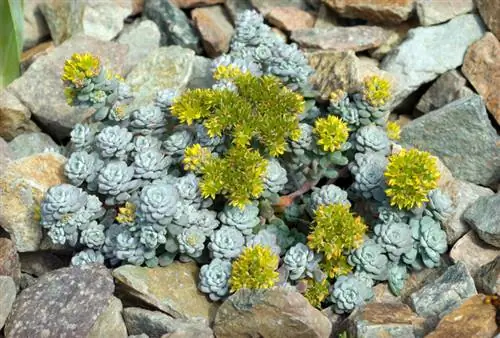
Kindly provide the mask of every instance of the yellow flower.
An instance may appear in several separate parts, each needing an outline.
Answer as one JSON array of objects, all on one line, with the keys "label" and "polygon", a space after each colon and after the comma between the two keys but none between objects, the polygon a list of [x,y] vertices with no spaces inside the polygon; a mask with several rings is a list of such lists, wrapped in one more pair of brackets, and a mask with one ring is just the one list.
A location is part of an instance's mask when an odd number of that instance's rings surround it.
[{"label": "yellow flower", "polygon": [[330,93],[329,98],[330,103],[334,105],[339,103],[344,97],[345,96],[345,92],[341,89],[336,89]]},{"label": "yellow flower", "polygon": [[307,279],[307,288],[304,296],[309,302],[313,307],[319,308],[321,307],[321,303],[325,300],[329,293],[329,285],[327,279],[325,279],[320,282],[313,279]]},{"label": "yellow flower", "polygon": [[393,121],[389,121],[386,126],[386,131],[389,138],[389,139],[394,140],[396,141],[400,139],[400,131],[401,133],[400,127],[398,123]]},{"label": "yellow flower", "polygon": [[75,87],[80,88],[85,84],[85,80],[99,75],[101,68],[100,60],[96,57],[89,53],[80,54],[74,53],[71,58],[65,61],[65,64],[63,69],[62,80],[72,83]]},{"label": "yellow flower", "polygon": [[347,141],[349,134],[349,130],[347,124],[339,118],[332,115],[330,115],[325,118],[320,118],[316,119],[315,124],[313,131],[318,136],[317,144],[322,146],[323,150],[329,152],[334,152],[340,149],[343,144]]},{"label": "yellow flower", "polygon": [[329,278],[335,278],[342,275],[346,275],[351,271],[353,267],[347,263],[347,256],[342,255],[335,259],[324,260],[320,263],[320,267],[323,272],[326,273]]},{"label": "yellow flower", "polygon": [[367,77],[364,81],[363,96],[366,101],[373,107],[378,107],[384,105],[390,99],[391,95],[391,85],[389,81],[378,76],[374,75],[375,76]]},{"label": "yellow flower", "polygon": [[133,203],[127,202],[126,202],[124,207],[119,208],[119,212],[117,216],[115,218],[117,222],[122,223],[131,223],[135,221],[136,216],[135,211],[136,211],[136,207]]},{"label": "yellow flower", "polygon": [[211,157],[211,153],[209,149],[202,147],[199,143],[191,145],[185,149],[184,157],[183,161],[185,170],[199,171],[202,165],[208,161]]},{"label": "yellow flower", "polygon": [[241,71],[241,69],[233,65],[223,66],[225,65],[219,65],[215,70],[213,76],[215,80],[230,79],[240,76],[244,74],[245,73]]}]

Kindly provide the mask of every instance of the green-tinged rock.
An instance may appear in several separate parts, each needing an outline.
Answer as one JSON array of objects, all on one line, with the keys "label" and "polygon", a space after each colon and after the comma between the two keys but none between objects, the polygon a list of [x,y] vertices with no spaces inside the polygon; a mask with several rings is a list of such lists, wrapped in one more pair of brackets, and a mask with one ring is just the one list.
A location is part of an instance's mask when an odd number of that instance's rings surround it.
[{"label": "green-tinged rock", "polygon": [[471,95],[448,104],[441,108],[412,121],[402,129],[401,142],[430,152],[439,157],[450,170],[455,178],[482,185],[489,185],[500,180],[500,148],[498,144],[500,140],[487,115],[483,100],[477,95]]},{"label": "green-tinged rock", "polygon": [[482,292],[486,294],[500,294],[500,253],[496,258],[496,259],[480,267],[478,271],[474,277],[478,291]]},{"label": "green-tinged rock", "polygon": [[465,212],[463,215],[464,220],[470,224],[480,238],[487,243],[500,249],[500,194],[493,194],[495,195],[481,197],[476,200]]},{"label": "green-tinged rock", "polygon": [[127,330],[122,316],[123,306],[121,301],[117,297],[112,296],[110,300],[107,308],[100,315],[97,319],[90,331],[87,338],[100,338],[104,337],[109,338],[124,338],[128,337]]},{"label": "green-tinged rock", "polygon": [[0,291],[1,289],[0,296],[0,330],[2,329],[7,318],[10,312],[16,296],[16,286],[13,279],[9,276],[0,276]]},{"label": "green-tinged rock", "polygon": [[47,150],[51,150],[56,152],[60,152],[60,147],[55,143],[49,135],[43,133],[37,132],[31,133],[24,133],[18,136],[9,143],[9,148],[15,159],[18,159],[43,152]]}]

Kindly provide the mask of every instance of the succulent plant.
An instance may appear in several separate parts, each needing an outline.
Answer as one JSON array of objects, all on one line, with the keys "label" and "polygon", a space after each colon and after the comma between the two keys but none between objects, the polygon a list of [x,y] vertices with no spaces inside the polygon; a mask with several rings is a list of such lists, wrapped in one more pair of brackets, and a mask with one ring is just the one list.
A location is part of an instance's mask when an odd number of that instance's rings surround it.
[{"label": "succulent plant", "polygon": [[155,105],[159,107],[162,111],[166,111],[169,107],[173,105],[174,101],[179,95],[179,90],[175,89],[168,88],[163,90],[158,91],[155,100]]},{"label": "succulent plant", "polygon": [[387,163],[387,159],[383,156],[377,153],[368,152],[370,153],[356,153],[355,156],[354,162],[350,163],[349,167],[354,177],[354,182],[351,187],[356,192],[365,198],[372,198],[378,201],[383,201],[385,198],[384,187],[385,189],[384,173]]},{"label": "succulent plant", "polygon": [[333,204],[344,204],[350,206],[351,204],[347,198],[347,192],[346,192],[337,186],[333,184],[327,184],[318,189],[319,188],[313,188],[310,201],[311,211],[316,210],[318,206],[322,205]]},{"label": "succulent plant", "polygon": [[137,207],[137,214],[138,218],[148,223],[162,225],[164,226],[170,223],[176,211],[179,195],[177,189],[172,184],[163,184],[160,183],[156,184],[151,184],[144,186],[139,195]]},{"label": "succulent plant", "polygon": [[438,189],[434,189],[429,192],[428,197],[429,202],[426,204],[426,208],[424,212],[426,215],[432,217],[441,222],[447,219],[451,214],[453,210],[452,202],[448,195],[443,192],[442,190]]},{"label": "succulent plant", "polygon": [[166,125],[166,120],[164,114],[158,106],[149,105],[149,106],[142,107],[132,112],[130,118],[130,128],[134,133],[138,133],[142,135],[154,135],[164,133]]},{"label": "succulent plant", "polygon": [[190,229],[185,229],[177,236],[177,240],[179,244],[179,248],[180,252],[194,258],[201,256],[205,247],[204,244],[206,237],[204,233],[199,229],[195,227],[188,228]]},{"label": "succulent plant", "polygon": [[242,209],[228,205],[225,206],[223,210],[218,214],[218,218],[222,224],[227,226],[234,227],[239,230],[242,234],[247,235],[251,234],[254,227],[255,227],[260,223],[259,214],[259,209],[256,205],[252,204],[248,204]]},{"label": "succulent plant", "polygon": [[119,126],[110,126],[104,128],[96,137],[95,144],[97,152],[104,158],[115,158],[123,160],[127,158],[129,152],[133,146],[131,142],[133,135],[126,129]]},{"label": "succulent plant", "polygon": [[88,185],[89,190],[95,190],[95,180],[99,171],[105,163],[100,159],[95,152],[90,154],[84,151],[76,151],[71,154],[65,165],[64,170],[65,175],[73,186],[81,186],[85,181]]},{"label": "succulent plant", "polygon": [[374,297],[370,286],[367,285],[358,278],[352,274],[347,276],[339,276],[333,286],[333,290],[329,298],[333,303],[334,311],[339,314],[352,311],[356,308],[362,305]]},{"label": "succulent plant", "polygon": [[171,156],[175,156],[179,157],[183,155],[185,150],[191,143],[193,139],[193,135],[187,130],[183,130],[174,133],[169,136],[163,143],[163,147],[167,153],[167,154]]},{"label": "succulent plant", "polygon": [[269,192],[274,193],[278,193],[284,187],[287,182],[287,173],[285,169],[280,165],[278,160],[272,159],[268,161],[266,173],[263,178],[263,182],[265,187]]},{"label": "succulent plant", "polygon": [[355,266],[357,272],[362,271],[375,280],[387,280],[387,270],[388,260],[383,247],[379,244],[372,240],[367,240],[360,247],[354,250],[348,258],[349,265]]},{"label": "succulent plant", "polygon": [[210,263],[202,266],[200,270],[198,289],[202,292],[208,294],[209,298],[214,301],[217,301],[225,297],[229,294],[229,279],[231,275],[232,266],[230,260],[223,260],[215,257]]},{"label": "succulent plant", "polygon": [[356,149],[360,152],[378,152],[384,155],[389,154],[389,139],[385,131],[381,127],[374,125],[369,125],[361,128],[357,131],[355,135],[356,145]]},{"label": "succulent plant", "polygon": [[431,268],[438,267],[440,264],[440,256],[447,251],[447,239],[445,231],[441,229],[440,223],[428,216],[425,216],[420,219],[414,218],[410,220],[410,224],[412,231],[413,238],[418,242],[418,250],[421,257],[422,261],[426,267]]},{"label": "succulent plant", "polygon": [[140,180],[134,179],[134,168],[128,166],[126,162],[117,160],[112,160],[105,165],[100,171],[97,177],[97,182],[98,192],[106,196],[105,204],[110,205],[114,205],[123,203],[131,197],[130,192],[136,189],[140,186],[141,182]]},{"label": "succulent plant", "polygon": [[406,264],[390,264],[388,268],[388,283],[391,290],[396,296],[399,296],[404,286],[406,280],[408,276],[408,272]]},{"label": "succulent plant", "polygon": [[289,272],[289,278],[292,280],[298,280],[307,276],[309,277],[313,277],[312,273],[316,269],[319,262],[318,255],[315,255],[304,243],[298,243],[291,247],[286,253],[283,259],[284,264],[286,268]]},{"label": "succulent plant", "polygon": [[78,123],[74,127],[70,133],[71,139],[71,147],[76,151],[91,151],[93,144],[95,135],[93,130],[87,125]]},{"label": "succulent plant", "polygon": [[72,257],[71,261],[71,265],[74,266],[81,266],[93,264],[104,264],[104,257],[99,251],[91,249],[86,249],[84,250],[79,252]]},{"label": "succulent plant", "polygon": [[159,150],[153,149],[148,149],[144,151],[136,154],[134,158],[133,166],[134,170],[134,177],[140,179],[150,179],[152,180],[157,179],[166,174],[168,168],[172,162],[170,158],[162,154]]},{"label": "succulent plant", "polygon": [[160,244],[164,244],[166,241],[166,230],[160,228],[147,225],[147,226],[140,226],[140,236],[139,240],[146,248],[151,249],[156,249]]},{"label": "succulent plant", "polygon": [[245,242],[244,236],[241,232],[234,228],[227,226],[222,226],[210,236],[210,242],[208,245],[212,258],[231,259],[237,257],[243,249]]},{"label": "succulent plant", "polygon": [[403,255],[409,257],[414,256],[413,250],[414,250],[413,246],[412,231],[409,225],[405,223],[380,223],[375,226],[374,231],[376,238],[376,242],[382,246],[391,260],[397,262]]},{"label": "succulent plant", "polygon": [[100,248],[104,244],[105,238],[104,229],[104,225],[100,224],[99,225],[96,221],[92,221],[85,226],[82,230],[80,238],[80,243],[90,248],[95,249]]}]

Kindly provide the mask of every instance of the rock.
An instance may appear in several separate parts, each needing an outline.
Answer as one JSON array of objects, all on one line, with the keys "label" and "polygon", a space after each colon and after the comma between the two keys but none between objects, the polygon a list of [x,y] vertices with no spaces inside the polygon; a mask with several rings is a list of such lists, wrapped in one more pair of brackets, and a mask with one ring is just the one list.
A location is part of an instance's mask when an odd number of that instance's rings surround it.
[{"label": "rock", "polygon": [[493,304],[485,303],[485,295],[475,295],[466,300],[462,305],[442,318],[435,330],[425,337],[428,338],[472,337],[476,338],[487,337],[493,337],[497,332],[497,326],[495,318],[497,310]]},{"label": "rock", "polygon": [[379,61],[373,58],[365,56],[359,56],[358,59],[357,66],[359,70],[358,72],[359,76],[358,83],[361,84],[365,78],[371,76],[376,75],[385,79],[389,81],[392,87],[394,87],[396,79],[389,73],[380,69],[379,66]]},{"label": "rock", "polygon": [[110,338],[128,338],[127,330],[122,315],[123,306],[121,302],[117,297],[111,296],[107,308],[99,316],[87,336],[89,338],[99,338],[103,337]]},{"label": "rock", "polygon": [[158,26],[152,20],[144,20],[135,25],[134,25],[129,29],[122,32],[118,38],[118,42],[129,47],[127,56],[126,57],[127,69],[130,69],[159,48],[161,36]]},{"label": "rock", "polygon": [[132,0],[132,14],[130,15],[134,16],[138,14],[141,14],[144,8],[144,4],[145,0]]},{"label": "rock", "polygon": [[410,296],[410,305],[415,312],[422,317],[426,317],[426,325],[429,327],[434,326],[442,317],[460,306],[464,300],[477,293],[474,282],[464,263],[459,262],[454,265],[448,267],[444,274],[432,282],[427,284],[419,290],[414,293]]},{"label": "rock", "polygon": [[457,70],[453,69],[441,75],[437,79],[421,98],[416,107],[417,110],[422,113],[427,113],[440,108],[451,102],[474,93],[466,85],[467,81]]},{"label": "rock", "polygon": [[407,21],[396,25],[385,26],[384,24],[384,28],[388,33],[388,37],[386,41],[381,45],[375,49],[369,51],[370,56],[379,60],[381,60],[404,40],[407,36],[409,30],[414,28],[419,27],[419,22],[415,19],[411,19]]},{"label": "rock", "polygon": [[161,47],[152,53],[135,67],[127,76],[126,81],[131,87],[134,92],[135,98],[131,105],[131,110],[152,103],[158,91],[169,88],[183,91],[186,87],[192,74],[195,53],[191,50],[177,46],[170,46],[168,47]]},{"label": "rock", "polygon": [[232,25],[226,17],[222,6],[214,6],[210,7],[195,8],[191,13],[192,18],[196,27],[200,33],[205,51],[209,57],[217,57],[229,50],[230,42],[232,36],[234,32]]},{"label": "rock", "polygon": [[444,24],[428,27],[419,27],[408,31],[407,38],[384,58],[381,68],[393,74],[397,77],[399,85],[394,90],[392,102],[388,106],[393,108],[399,105],[406,98],[423,84],[433,80],[445,72],[461,65],[468,46],[481,38],[485,31],[485,27],[477,14],[467,14],[455,18]]},{"label": "rock", "polygon": [[266,18],[269,22],[271,24],[283,30],[288,32],[300,29],[305,29],[314,27],[315,17],[310,13],[295,7],[276,7],[267,13]]},{"label": "rock", "polygon": [[23,290],[36,283],[37,279],[37,278],[25,273],[21,273],[20,285],[20,289]]},{"label": "rock", "polygon": [[36,251],[42,238],[42,229],[38,222],[34,217],[34,209],[41,201],[45,193],[51,186],[65,182],[64,171],[64,165],[66,158],[58,154],[52,153],[44,153],[27,157],[11,162],[5,171],[0,175],[0,223],[5,230],[9,233],[19,252]]},{"label": "rock", "polygon": [[314,28],[297,30],[292,32],[290,38],[297,43],[303,48],[316,48],[325,50],[342,51],[346,51],[351,50],[356,52],[378,47],[386,41],[389,36],[388,32],[383,28],[375,26],[353,26],[349,27],[334,27],[326,29],[320,29]]},{"label": "rock", "polygon": [[500,18],[498,14],[500,11],[500,3],[496,0],[476,0],[475,3],[478,10],[482,18],[492,33],[500,40]]},{"label": "rock", "polygon": [[215,82],[212,76],[211,68],[212,64],[212,59],[207,58],[200,56],[196,56],[194,57],[192,73],[186,88],[211,88]]},{"label": "rock", "polygon": [[450,252],[450,258],[455,262],[462,262],[467,268],[472,276],[476,276],[475,275],[481,266],[490,262],[500,255],[500,250],[481,241],[473,231],[470,231],[457,241]]},{"label": "rock", "polygon": [[422,150],[426,150],[439,157],[450,170],[455,178],[482,185],[492,185],[500,179],[500,148],[498,144],[500,139],[488,118],[482,99],[477,95],[471,95],[448,104],[439,109],[414,120],[403,128],[401,134],[401,143],[414,146]]},{"label": "rock", "polygon": [[161,46],[170,45],[178,45],[178,46],[192,49],[196,52],[201,52],[199,38],[195,30],[184,12],[178,8],[169,0],[146,0],[144,7],[143,16],[148,19],[156,23],[161,33]]},{"label": "rock", "polygon": [[401,303],[401,297],[399,296],[395,296],[391,291],[387,283],[380,283],[378,284],[372,288],[374,295],[375,295],[373,301],[375,303],[382,303],[386,304]]},{"label": "rock", "polygon": [[416,10],[418,18],[422,26],[429,26],[445,22],[457,16],[471,12],[474,8],[474,0],[456,0],[452,2],[442,1],[438,1],[416,0]]},{"label": "rock", "polygon": [[251,10],[253,7],[249,0],[225,0],[224,4],[231,19],[234,24],[234,22],[238,14],[246,10]]},{"label": "rock", "polygon": [[199,7],[215,5],[219,4],[223,4],[225,0],[173,0],[173,2],[176,6],[180,8],[187,9]]},{"label": "rock", "polygon": [[218,310],[213,328],[215,336],[219,338],[229,337],[233,338],[244,337],[305,337],[329,337],[332,327],[327,317],[310,305],[308,301],[299,293],[282,288],[272,288],[259,290],[241,289],[227,299]]},{"label": "rock", "polygon": [[335,12],[324,4],[321,4],[321,5],[318,11],[316,20],[315,21],[314,28],[321,29],[326,29],[338,26],[338,21]]},{"label": "rock", "polygon": [[25,157],[41,153],[47,150],[51,150],[55,152],[60,152],[60,147],[52,139],[49,135],[39,132],[34,132],[30,133],[24,133],[19,135],[10,142],[9,143],[9,148],[15,159],[19,159]]},{"label": "rock", "polygon": [[0,172],[2,172],[9,163],[13,160],[13,156],[11,152],[10,151],[8,144],[4,139],[0,137]]},{"label": "rock", "polygon": [[9,239],[5,238],[0,238],[0,276],[7,276],[11,277],[17,286],[19,286],[21,275],[21,269],[20,259],[15,246],[13,242]]},{"label": "rock", "polygon": [[349,336],[362,338],[377,337],[409,337],[422,336],[424,319],[418,316],[405,304],[381,303],[371,303],[355,310],[347,319]]},{"label": "rock", "polygon": [[24,16],[23,33],[23,50],[25,50],[33,47],[43,40],[49,36],[50,32],[46,22],[40,10],[39,5],[47,0],[31,0],[24,3],[23,12]]},{"label": "rock", "polygon": [[143,333],[148,335],[151,338],[160,338],[162,335],[179,331],[185,331],[189,332],[196,331],[199,333],[205,332],[198,337],[203,338],[208,337],[212,334],[210,329],[207,324],[202,321],[196,321],[180,319],[175,319],[165,313],[158,311],[152,311],[134,307],[124,308],[123,315],[128,333],[135,335]]},{"label": "rock", "polygon": [[16,297],[16,286],[13,280],[10,276],[0,276],[0,290],[3,292],[0,292],[0,330],[2,329],[7,318],[10,312]]},{"label": "rock", "polygon": [[20,62],[21,74],[25,73],[27,70],[36,59],[44,55],[46,55],[50,52],[55,48],[53,41],[46,41],[35,46],[22,52]]},{"label": "rock", "polygon": [[[464,74],[485,101],[487,109],[494,117],[496,121],[500,124],[500,94],[497,89],[500,85],[500,42],[492,33],[488,32],[480,40],[471,45],[467,51],[462,68]],[[500,15],[500,6],[498,13]]]},{"label": "rock", "polygon": [[5,325],[5,338],[18,337],[34,337],[42,335],[46,337],[87,337],[99,316],[106,311],[114,290],[113,280],[109,272],[104,267],[93,267],[76,267],[60,269],[46,274],[37,280],[35,284],[24,290],[19,294],[13,306],[12,311]]},{"label": "rock", "polygon": [[474,278],[476,285],[477,290],[484,293],[489,294],[500,294],[500,254],[492,261],[480,267],[476,274]]},{"label": "rock", "polygon": [[176,331],[162,336],[161,338],[201,338],[199,337],[208,338],[214,338],[213,332],[212,331],[209,327],[203,328],[204,329],[193,327],[195,328],[184,329],[180,329]]},{"label": "rock", "polygon": [[344,314],[338,314],[336,313],[333,305],[331,305],[321,311],[329,320],[332,325],[332,330],[329,336],[333,338],[333,337],[337,338],[339,333],[343,331],[345,331],[347,322],[346,320],[348,315]]},{"label": "rock", "polygon": [[479,238],[480,238],[485,242],[500,249],[500,194],[495,194],[495,195],[480,197],[464,212],[463,217],[466,222],[472,226]]},{"label": "rock", "polygon": [[209,301],[197,288],[197,284],[199,268],[195,263],[185,263],[175,262],[167,267],[151,268],[140,267],[131,265],[126,265],[119,267],[113,271],[113,275],[119,283],[126,286],[128,294],[133,297],[139,299],[160,310],[176,318],[188,319],[199,318],[212,321],[218,304]]},{"label": "rock", "polygon": [[30,110],[24,105],[19,100],[10,90],[6,89],[0,91],[0,136],[7,141],[14,139],[17,136],[25,132],[33,132],[40,131],[37,125],[30,120],[31,116]]},{"label": "rock", "polygon": [[410,271],[409,275],[405,282],[404,286],[400,293],[400,296],[403,303],[410,304],[410,296],[415,292],[421,289],[425,285],[431,283],[441,276],[445,272],[448,267],[447,262],[436,268],[425,268],[419,271]]},{"label": "rock", "polygon": [[265,16],[272,10],[277,7],[294,7],[298,8],[302,10],[309,10],[309,5],[306,0],[250,0],[251,4],[264,16]]},{"label": "rock", "polygon": [[28,273],[34,276],[39,277],[49,272],[66,266],[66,264],[57,256],[52,253],[48,252],[26,252],[20,254],[21,269],[24,273]]},{"label": "rock", "polygon": [[364,19],[371,22],[388,23],[397,23],[405,21],[409,18],[413,10],[415,0],[400,0],[396,1],[378,0],[367,1],[365,0],[351,0],[347,1],[343,0],[324,0],[322,1],[343,17]]},{"label": "rock", "polygon": [[56,140],[62,140],[68,137],[73,126],[77,123],[81,122],[93,113],[90,109],[72,107],[68,105],[63,93],[64,88],[60,78],[62,73],[65,60],[71,57],[72,53],[80,53],[87,52],[98,56],[106,65],[108,69],[120,74],[126,73],[126,69],[124,68],[128,47],[114,42],[107,42],[86,36],[78,36],[68,40],[56,48],[47,55],[39,57],[22,76],[10,84],[8,88],[15,95],[28,107],[42,127]]}]

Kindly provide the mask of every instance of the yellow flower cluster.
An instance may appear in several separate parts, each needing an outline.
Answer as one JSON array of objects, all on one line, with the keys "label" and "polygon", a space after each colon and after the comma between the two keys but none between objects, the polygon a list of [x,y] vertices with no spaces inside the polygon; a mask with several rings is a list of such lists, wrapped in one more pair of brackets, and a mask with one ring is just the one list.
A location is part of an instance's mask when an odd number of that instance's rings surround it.
[{"label": "yellow flower cluster", "polygon": [[74,53],[71,58],[66,60],[64,66],[62,77],[61,79],[66,82],[73,84],[76,88],[80,88],[84,86],[85,80],[96,76],[100,74],[101,69],[101,65],[100,60],[96,57],[89,53],[82,53],[84,54]]},{"label": "yellow flower cluster", "polygon": [[184,169],[190,171],[199,172],[204,164],[211,159],[212,155],[209,149],[204,147],[197,143],[190,146],[185,149],[184,157],[183,161]]},{"label": "yellow flower cluster", "polygon": [[396,141],[400,139],[400,134],[401,130],[399,125],[398,123],[393,121],[388,121],[386,127],[386,131],[389,138],[390,139]]},{"label": "yellow flower cluster", "polygon": [[135,211],[136,213],[136,207],[133,203],[129,202],[126,202],[124,206],[118,209],[119,213],[118,214],[115,218],[117,222],[122,223],[131,223],[135,221],[136,216]]},{"label": "yellow flower cluster", "polygon": [[345,95],[345,91],[341,89],[336,89],[330,93],[329,98],[330,104],[334,104],[332,105],[338,104]]},{"label": "yellow flower cluster", "polygon": [[346,275],[351,271],[353,267],[347,263],[347,256],[342,255],[338,257],[330,259],[325,259],[320,263],[320,267],[323,272],[330,278],[335,278],[342,275]]},{"label": "yellow flower cluster", "polygon": [[347,141],[349,134],[349,130],[347,124],[339,118],[332,115],[330,115],[325,118],[318,118],[315,122],[315,126],[313,130],[317,137],[317,144],[322,146],[323,150],[327,152],[334,152],[340,149],[343,144]]},{"label": "yellow flower cluster", "polygon": [[313,279],[307,279],[307,288],[304,296],[309,302],[313,307],[320,308],[322,303],[326,298],[329,294],[329,285],[327,279],[325,279],[320,282]]},{"label": "yellow flower cluster", "polygon": [[376,107],[382,106],[387,103],[391,96],[391,85],[389,81],[376,75],[368,77],[364,80],[363,95],[364,98],[371,106]]}]

